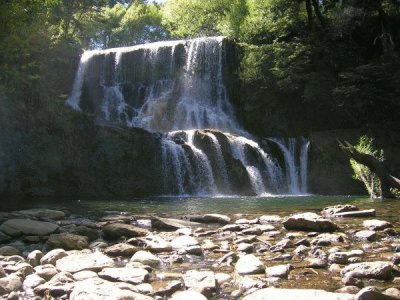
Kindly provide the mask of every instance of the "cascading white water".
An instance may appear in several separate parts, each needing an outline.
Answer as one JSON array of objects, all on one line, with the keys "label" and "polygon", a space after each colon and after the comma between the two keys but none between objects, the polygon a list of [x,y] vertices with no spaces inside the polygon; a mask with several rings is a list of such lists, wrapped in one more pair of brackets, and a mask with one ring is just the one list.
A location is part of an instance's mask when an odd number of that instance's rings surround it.
[{"label": "cascading white water", "polygon": [[[85,52],[82,56],[71,94],[67,102],[76,109],[80,109],[82,101],[90,101],[83,107],[99,107],[91,112],[108,123],[142,128],[154,132],[164,133],[161,143],[162,168],[165,193],[214,195],[219,194],[231,194],[241,190],[235,185],[249,183],[249,189],[245,193],[263,194],[284,192],[285,175],[278,163],[267,153],[239,126],[224,83],[224,71],[225,59],[224,36],[197,39],[162,42],[137,46]],[[286,162],[286,173],[290,186],[288,190],[292,193],[304,193],[306,189],[306,166],[303,161],[308,151],[301,152],[301,173],[297,172],[293,167],[293,153],[286,148],[282,148]]]}]

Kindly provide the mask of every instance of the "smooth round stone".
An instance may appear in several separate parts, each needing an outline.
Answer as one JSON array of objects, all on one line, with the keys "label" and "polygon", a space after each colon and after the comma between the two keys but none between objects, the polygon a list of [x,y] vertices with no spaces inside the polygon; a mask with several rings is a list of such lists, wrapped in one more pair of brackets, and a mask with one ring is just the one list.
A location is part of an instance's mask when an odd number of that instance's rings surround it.
[{"label": "smooth round stone", "polygon": [[55,265],[57,261],[58,260],[69,255],[68,254],[64,249],[55,249],[50,251],[46,254],[40,259],[40,264],[50,264]]},{"label": "smooth round stone", "polygon": [[73,279],[77,281],[80,281],[85,280],[90,278],[94,278],[98,277],[97,273],[93,271],[81,271],[73,274]]},{"label": "smooth round stone", "polygon": [[40,260],[44,255],[41,251],[37,250],[33,250],[35,251],[30,252],[27,257],[27,261],[32,267],[36,267],[36,266],[40,265]]},{"label": "smooth round stone", "polygon": [[179,291],[173,294],[170,300],[207,300],[207,298],[199,292],[193,291],[187,290],[189,291]]},{"label": "smooth round stone", "polygon": [[263,273],[265,269],[265,267],[263,263],[255,256],[251,254],[250,254],[240,257],[235,266],[235,269],[238,274],[256,274]]},{"label": "smooth round stone", "polygon": [[21,251],[14,247],[10,246],[4,246],[0,248],[0,255],[5,256],[21,255]]},{"label": "smooth round stone", "polygon": [[161,261],[158,257],[147,251],[139,251],[135,253],[130,260],[132,262],[140,262],[140,263],[154,267],[160,265]]}]

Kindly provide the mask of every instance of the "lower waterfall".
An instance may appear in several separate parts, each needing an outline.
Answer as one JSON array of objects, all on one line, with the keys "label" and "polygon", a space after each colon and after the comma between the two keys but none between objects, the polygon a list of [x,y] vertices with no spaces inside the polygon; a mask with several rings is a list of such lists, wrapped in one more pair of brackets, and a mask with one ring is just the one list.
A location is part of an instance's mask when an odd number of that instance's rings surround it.
[{"label": "lower waterfall", "polygon": [[97,123],[142,128],[149,131],[161,133],[160,148],[163,193],[167,195],[202,195],[206,196],[229,195],[303,194],[307,192],[307,167],[308,141],[303,138],[291,139],[271,138],[266,141],[276,145],[281,153],[283,161],[273,156],[269,150],[239,126],[232,104],[229,100],[229,91],[225,84],[228,52],[227,47],[228,41],[223,37],[210,37],[190,40],[168,41],[129,47],[90,51],[85,52],[82,56],[71,93],[67,103],[75,109],[87,111],[94,116]]}]

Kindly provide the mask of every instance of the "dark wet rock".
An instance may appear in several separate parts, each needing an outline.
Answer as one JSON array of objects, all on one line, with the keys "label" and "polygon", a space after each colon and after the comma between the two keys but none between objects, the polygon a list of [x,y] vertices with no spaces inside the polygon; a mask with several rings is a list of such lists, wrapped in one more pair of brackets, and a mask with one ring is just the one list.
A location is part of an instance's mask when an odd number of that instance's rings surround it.
[{"label": "dark wet rock", "polygon": [[149,273],[146,269],[138,268],[127,267],[125,268],[104,268],[100,273],[99,271],[98,276],[104,279],[114,281],[120,281],[135,284],[139,284],[147,281],[149,277]]},{"label": "dark wet rock", "polygon": [[393,268],[393,264],[387,262],[379,261],[374,262],[366,262],[351,264],[345,267],[341,272],[343,276],[353,277],[360,278],[385,279],[390,279],[392,275]]},{"label": "dark wet rock", "polygon": [[303,213],[301,214],[292,215],[283,222],[283,226],[288,230],[302,230],[307,231],[328,232],[337,231],[337,225],[330,220],[322,217],[314,213]]},{"label": "dark wet rock", "polygon": [[259,216],[259,221],[261,224],[278,223],[282,222],[282,218],[280,216],[276,215],[264,215],[260,217]]},{"label": "dark wet rock", "polygon": [[22,287],[22,281],[20,277],[14,274],[12,274],[5,277],[1,278],[0,279],[0,296],[11,292],[20,290]]},{"label": "dark wet rock", "polygon": [[46,243],[47,248],[51,250],[54,249],[58,249],[60,248],[66,250],[81,250],[89,247],[87,237],[68,233],[61,233],[59,234],[54,234],[50,235],[50,236]]},{"label": "dark wet rock", "polygon": [[371,241],[375,241],[377,239],[377,235],[375,231],[369,230],[359,230],[361,231],[357,231],[354,235],[357,239],[362,240]]},{"label": "dark wet rock", "polygon": [[84,253],[79,253],[71,254],[56,261],[56,267],[61,271],[67,272],[74,273],[85,270],[98,271],[104,268],[109,267],[114,267],[115,263],[112,259],[99,252],[95,252],[90,254]]},{"label": "dark wet rock", "polygon": [[349,262],[349,258],[354,257],[362,257],[364,254],[365,253],[361,250],[350,250],[352,251],[344,252],[337,252],[331,253],[328,257],[329,262],[332,263],[342,264],[346,264]]},{"label": "dark wet rock", "polygon": [[259,274],[264,272],[265,271],[265,267],[263,263],[255,256],[251,254],[250,254],[240,257],[235,266],[235,269],[238,274]]},{"label": "dark wet rock", "polygon": [[165,218],[157,217],[153,217],[151,221],[151,226],[154,228],[170,230],[175,230],[183,228],[198,226],[200,225],[199,223],[182,220],[177,219]]},{"label": "dark wet rock", "polygon": [[167,252],[171,252],[172,250],[172,246],[171,244],[160,237],[155,235],[150,235],[143,238],[139,238],[140,241],[144,244],[144,248],[149,251],[154,253]]},{"label": "dark wet rock", "polygon": [[147,251],[138,251],[131,257],[130,262],[139,262],[145,265],[150,265],[148,266],[157,267],[159,264],[160,266],[161,261],[158,257]]},{"label": "dark wet rock", "polygon": [[98,278],[91,278],[76,283],[72,292],[70,296],[70,300],[85,300],[90,299],[103,300],[107,300],[111,299],[116,300],[125,300],[129,299],[140,300],[152,300],[153,298],[133,292],[128,290],[124,290],[120,289],[117,285],[108,281]]},{"label": "dark wet rock", "polygon": [[21,255],[21,251],[18,249],[12,246],[7,246],[9,245],[1,247],[0,248],[0,255],[5,256]]},{"label": "dark wet rock", "polygon": [[376,288],[372,287],[365,287],[356,294],[354,300],[394,300],[399,299],[394,297],[387,295],[385,295],[379,292]]},{"label": "dark wet rock", "polygon": [[127,238],[145,236],[149,234],[149,231],[147,230],[133,225],[120,223],[112,223],[114,224],[105,225],[107,226],[103,227],[103,232],[106,238],[113,239],[118,239],[122,237],[126,237]]},{"label": "dark wet rock", "polygon": [[376,210],[374,209],[370,209],[368,210],[363,210],[347,212],[343,212],[335,214],[333,217],[348,218],[352,218],[361,217],[359,218],[368,217],[374,217],[376,214]]},{"label": "dark wet rock", "polygon": [[37,235],[39,236],[51,234],[59,228],[59,226],[53,223],[47,222],[38,221],[26,219],[11,219],[6,221],[0,225],[0,230],[6,234],[13,237],[23,235]]},{"label": "dark wet rock", "polygon": [[202,223],[212,223],[227,224],[231,222],[231,218],[225,215],[219,214],[207,214],[203,215],[197,216],[192,216],[190,217],[190,221]]},{"label": "dark wet rock", "polygon": [[207,300],[207,298],[203,295],[200,293],[196,291],[186,290],[188,291],[179,291],[173,294],[170,300],[189,300],[187,299],[194,300]]},{"label": "dark wet rock", "polygon": [[129,257],[131,256],[138,251],[138,248],[129,244],[125,243],[119,243],[108,247],[104,249],[104,253],[110,256],[116,257],[117,256]]},{"label": "dark wet rock", "polygon": [[46,219],[59,220],[64,218],[65,217],[65,213],[61,211],[48,209],[43,209],[40,208],[36,209],[32,209],[17,211],[16,213],[24,215],[29,217]]},{"label": "dark wet rock", "polygon": [[366,220],[363,222],[363,226],[369,230],[378,231],[384,230],[384,229],[393,227],[393,225],[389,222],[381,220]]},{"label": "dark wet rock", "polygon": [[27,261],[31,266],[35,267],[39,265],[40,265],[40,259],[45,255],[39,250],[35,250],[31,252],[27,255]]},{"label": "dark wet rock", "polygon": [[268,277],[273,277],[284,278],[284,279],[288,278],[288,276],[290,272],[293,268],[293,266],[289,264],[285,264],[287,265],[278,265],[270,267],[267,267],[265,270],[267,278]]},{"label": "dark wet rock", "polygon": [[214,272],[210,271],[205,271],[189,270],[184,274],[183,279],[185,287],[192,290],[199,292],[209,297],[216,289],[216,281],[215,277]]},{"label": "dark wet rock", "polygon": [[58,260],[69,255],[68,254],[64,249],[55,249],[50,251],[46,254],[40,259],[40,264],[50,264],[55,265],[57,260]]},{"label": "dark wet rock", "polygon": [[58,274],[58,272],[54,265],[50,264],[45,264],[47,265],[41,265],[34,268],[35,272],[35,274],[43,278],[47,281],[48,281],[54,276],[57,274]]},{"label": "dark wet rock", "polygon": [[46,280],[36,274],[31,274],[27,276],[23,282],[23,288],[26,289],[32,289],[46,282]]},{"label": "dark wet rock", "polygon": [[0,243],[2,243],[7,242],[11,240],[11,237],[1,231],[0,232]]},{"label": "dark wet rock", "polygon": [[345,204],[344,205],[340,204],[341,205],[330,206],[325,208],[321,211],[321,215],[322,215],[326,217],[336,217],[334,216],[338,213],[348,212],[359,211],[359,208],[353,205]]},{"label": "dark wet rock", "polygon": [[99,236],[99,231],[96,229],[84,226],[72,224],[62,227],[60,227],[59,230],[60,233],[68,233],[77,235],[82,236],[86,236],[89,242],[96,240]]},{"label": "dark wet rock", "polygon": [[265,288],[267,289],[262,289],[248,295],[243,298],[243,300],[258,300],[273,299],[296,300],[304,299],[311,300],[353,300],[354,296],[350,294],[335,293],[327,292],[322,290],[302,289],[287,289],[269,288]]}]

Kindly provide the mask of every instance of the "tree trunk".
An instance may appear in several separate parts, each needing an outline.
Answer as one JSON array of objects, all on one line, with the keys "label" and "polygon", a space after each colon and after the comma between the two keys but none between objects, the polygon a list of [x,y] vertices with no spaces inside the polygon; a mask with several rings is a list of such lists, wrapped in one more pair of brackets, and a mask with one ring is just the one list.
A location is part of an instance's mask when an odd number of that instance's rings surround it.
[{"label": "tree trunk", "polygon": [[311,0],[307,0],[305,1],[306,7],[308,22],[308,24],[311,31],[313,24],[313,14],[312,9]]},{"label": "tree trunk", "polygon": [[354,159],[357,163],[362,164],[367,167],[379,177],[381,184],[382,198],[396,198],[390,190],[392,188],[400,189],[400,179],[393,176],[389,173],[383,163],[375,157],[369,154],[363,153],[355,149],[356,148],[346,141],[342,141],[338,140],[339,145],[340,149],[344,151],[350,158]]},{"label": "tree trunk", "polygon": [[325,19],[322,14],[320,8],[319,4],[317,0],[311,0],[312,2],[312,4],[314,8],[315,13],[322,26],[325,26],[326,22],[325,23]]}]

